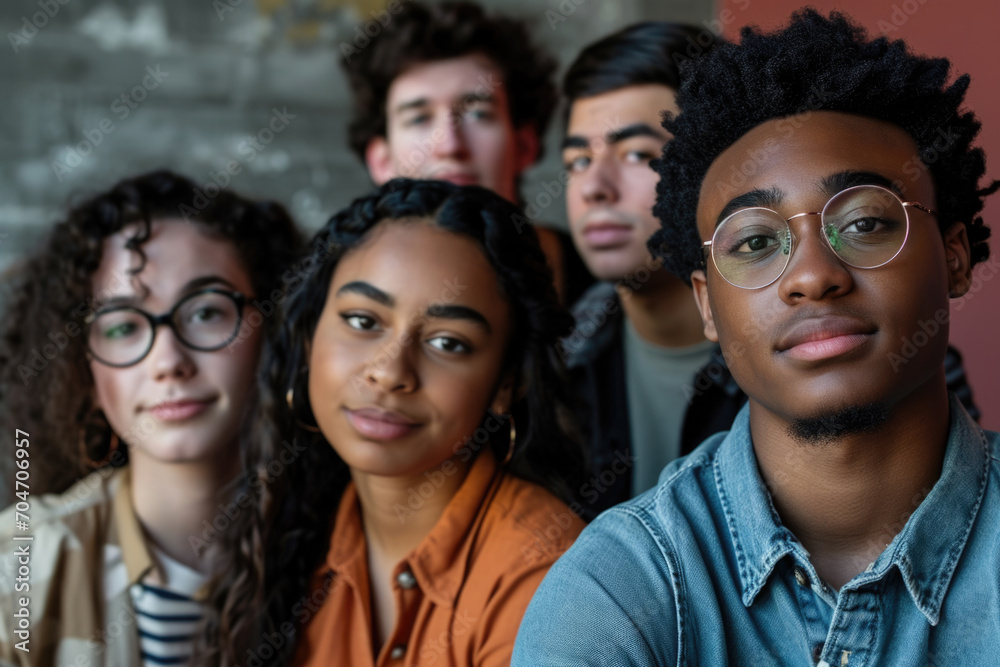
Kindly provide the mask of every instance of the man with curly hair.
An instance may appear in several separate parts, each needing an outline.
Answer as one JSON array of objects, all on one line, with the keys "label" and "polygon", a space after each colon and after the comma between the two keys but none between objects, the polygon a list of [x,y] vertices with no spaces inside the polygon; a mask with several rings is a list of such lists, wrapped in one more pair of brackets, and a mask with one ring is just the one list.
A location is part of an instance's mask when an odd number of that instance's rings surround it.
[{"label": "man with curly hair", "polygon": [[902,41],[872,40],[844,15],[796,14],[787,28],[769,35],[745,28],[739,44],[722,46],[694,63],[678,94],[679,115],[664,124],[674,136],[656,166],[660,176],[656,212],[663,226],[649,245],[671,271],[692,283],[708,339],[719,341],[731,373],[749,398],[729,432],[708,437],[691,455],[666,467],[655,489],[600,516],[549,573],[526,614],[515,650],[514,665],[785,664],[852,665],[991,664],[1000,639],[1000,434],[981,430],[947,388],[943,363],[948,341],[949,300],[969,291],[973,264],[989,259],[988,230],[980,215],[985,197],[998,189],[999,181],[980,189],[985,166],[983,151],[970,145],[981,127],[973,114],[961,108],[970,77],[949,81],[949,61],[913,55]]},{"label": "man with curly hair", "polygon": [[[543,156],[543,137],[558,99],[553,79],[557,62],[532,40],[527,24],[501,15],[489,16],[479,4],[466,1],[427,4],[412,2],[391,4],[386,25],[363,47],[348,46],[343,52],[342,64],[354,96],[349,131],[350,148],[366,165],[373,181],[379,186],[396,177],[445,180],[460,185],[481,185],[516,203],[520,203],[520,176]],[[592,281],[567,235],[545,227],[535,227],[565,303],[572,303]]]}]

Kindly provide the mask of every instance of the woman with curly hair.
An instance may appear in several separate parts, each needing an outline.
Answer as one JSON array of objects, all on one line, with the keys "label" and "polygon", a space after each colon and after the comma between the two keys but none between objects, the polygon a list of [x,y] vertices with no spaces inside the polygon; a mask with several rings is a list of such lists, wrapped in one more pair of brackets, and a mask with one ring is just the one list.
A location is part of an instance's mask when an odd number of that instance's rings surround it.
[{"label": "woman with curly hair", "polygon": [[228,499],[225,490],[239,473],[241,424],[255,397],[254,378],[264,329],[274,326],[272,299],[278,296],[282,267],[299,245],[300,236],[284,208],[272,202],[253,202],[223,189],[210,198],[190,181],[171,172],[161,171],[125,180],[71,209],[64,221],[56,225],[44,250],[27,262],[4,326],[0,356],[0,400],[4,433],[19,431],[17,462],[27,461],[31,481],[15,489],[21,502],[3,513],[2,531],[14,530],[16,511],[26,510],[30,542],[3,535],[4,563],[21,578],[0,593],[0,658],[20,664],[178,664],[187,660],[202,609],[198,593],[210,573],[211,545]]},{"label": "woman with curly hair", "polygon": [[555,342],[570,329],[572,319],[560,306],[535,233],[511,222],[518,209],[489,190],[440,182],[394,180],[335,215],[312,242],[312,269],[286,301],[282,330],[265,352],[260,375],[261,411],[249,452],[261,497],[223,536],[225,555],[210,617],[205,664],[383,665],[401,661],[408,665],[507,665],[523,610],[547,570],[584,526],[567,505],[583,468],[583,451],[574,436]]}]

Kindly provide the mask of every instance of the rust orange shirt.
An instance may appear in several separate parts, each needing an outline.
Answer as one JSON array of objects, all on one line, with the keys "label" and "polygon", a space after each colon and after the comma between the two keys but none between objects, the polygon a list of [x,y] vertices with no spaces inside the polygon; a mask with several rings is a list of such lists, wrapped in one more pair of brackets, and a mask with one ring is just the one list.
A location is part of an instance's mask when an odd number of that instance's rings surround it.
[{"label": "rust orange shirt", "polygon": [[372,612],[366,547],[357,496],[353,484],[348,486],[339,507],[327,559],[315,577],[317,588],[330,576],[327,596],[305,627],[297,650],[297,665],[359,667],[447,667],[508,665],[520,621],[532,596],[552,563],[571,545],[585,525],[568,507],[545,489],[499,470],[488,450],[476,458],[466,477],[429,535],[393,569],[393,593],[396,611],[394,628],[376,657],[373,642]]}]

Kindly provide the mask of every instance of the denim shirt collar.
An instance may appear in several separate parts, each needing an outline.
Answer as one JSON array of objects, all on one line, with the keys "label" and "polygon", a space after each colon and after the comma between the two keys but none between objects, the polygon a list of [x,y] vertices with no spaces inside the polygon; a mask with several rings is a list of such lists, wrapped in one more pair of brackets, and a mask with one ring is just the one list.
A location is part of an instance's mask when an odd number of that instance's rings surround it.
[{"label": "denim shirt collar", "polygon": [[[881,579],[896,566],[915,605],[933,626],[938,623],[943,600],[971,530],[986,491],[989,460],[987,439],[983,431],[969,416],[954,394],[950,398],[950,424],[941,477],[889,545],[869,567],[845,585],[844,590],[859,588]],[[743,604],[751,606],[779,561],[789,554],[818,581],[807,552],[780,520],[758,470],[750,435],[749,408],[746,404],[735,419],[731,430],[720,447],[714,463],[714,475],[736,555]]]}]

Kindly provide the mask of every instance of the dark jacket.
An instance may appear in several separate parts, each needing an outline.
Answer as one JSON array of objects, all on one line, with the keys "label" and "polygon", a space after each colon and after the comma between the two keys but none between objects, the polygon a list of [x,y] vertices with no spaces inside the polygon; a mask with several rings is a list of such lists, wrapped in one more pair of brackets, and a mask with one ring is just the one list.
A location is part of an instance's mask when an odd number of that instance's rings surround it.
[{"label": "dark jacket", "polygon": [[[591,476],[578,493],[585,519],[590,520],[603,510],[633,497],[632,480],[631,438],[622,336],[622,308],[617,292],[611,283],[601,282],[594,285],[572,308],[576,323],[573,333],[562,341],[561,349],[573,382],[582,399],[577,411],[577,418],[582,428],[591,462]],[[691,383],[681,436],[681,455],[686,455],[710,435],[728,429],[747,398],[731,375],[717,345],[708,364],[699,371]],[[948,388],[957,395],[971,416],[978,421],[981,414],[974,404],[959,352],[949,345],[945,363]]]}]

